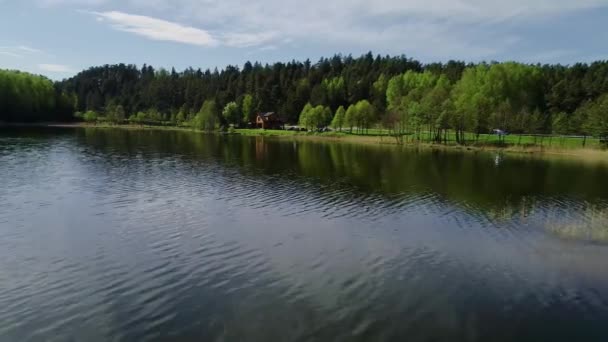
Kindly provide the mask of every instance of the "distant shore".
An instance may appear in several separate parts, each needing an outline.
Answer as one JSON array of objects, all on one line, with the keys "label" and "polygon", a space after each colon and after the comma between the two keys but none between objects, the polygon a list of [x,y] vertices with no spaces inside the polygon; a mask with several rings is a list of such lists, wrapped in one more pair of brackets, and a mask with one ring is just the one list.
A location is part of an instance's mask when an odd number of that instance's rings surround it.
[{"label": "distant shore", "polygon": [[503,146],[492,144],[476,143],[468,145],[460,145],[453,143],[445,144],[413,141],[399,142],[393,136],[385,135],[361,135],[342,132],[330,132],[314,133],[284,130],[238,129],[226,133],[198,131],[190,127],[181,126],[152,126],[129,124],[120,125],[108,124],[68,123],[54,123],[0,123],[0,127],[40,127],[118,129],[143,130],[165,130],[197,132],[211,134],[221,134],[268,137],[280,139],[293,139],[311,141],[348,143],[374,145],[382,145],[409,148],[420,148],[440,150],[448,150],[478,152],[501,152],[539,156],[548,156],[582,160],[608,162],[608,151],[594,147],[578,148],[565,148],[557,146],[537,145],[523,145],[507,144]]}]

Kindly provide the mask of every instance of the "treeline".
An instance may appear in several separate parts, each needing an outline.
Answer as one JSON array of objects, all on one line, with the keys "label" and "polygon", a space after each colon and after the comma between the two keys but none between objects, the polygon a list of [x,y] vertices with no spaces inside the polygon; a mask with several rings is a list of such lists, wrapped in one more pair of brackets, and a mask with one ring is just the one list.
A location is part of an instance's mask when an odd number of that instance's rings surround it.
[{"label": "treeline", "polygon": [[74,99],[62,92],[60,84],[55,84],[50,80],[42,76],[38,76],[23,72],[7,70],[0,70],[0,122],[22,122],[57,121],[71,121],[74,110],[73,105]]},{"label": "treeline", "polygon": [[383,118],[385,125],[398,132],[410,132],[418,136],[423,133],[436,141],[443,141],[450,130],[455,132],[457,142],[465,142],[465,132],[474,133],[477,138],[482,134],[498,130],[506,132],[534,134],[587,135],[604,136],[608,134],[608,63],[595,63],[590,66],[576,65],[572,67],[527,65],[511,63],[482,64],[467,67],[459,80],[453,82],[446,75],[428,70],[420,73],[410,71],[392,78],[388,83],[387,94],[388,109]]},{"label": "treeline", "polygon": [[[389,77],[410,70],[422,71],[422,64],[404,56],[394,57],[374,57],[371,53],[358,58],[337,56],[321,59],[316,65],[308,61],[300,62],[276,63],[272,65],[246,62],[243,67],[229,66],[220,71],[214,70],[187,69],[181,72],[164,70],[145,65],[141,68],[131,65],[109,65],[90,68],[61,83],[62,89],[77,96],[76,110],[83,113],[88,110],[103,112],[109,107],[119,105],[129,114],[151,109],[157,110],[166,120],[176,116],[181,112],[190,120],[198,113],[205,101],[214,100],[219,114],[228,103],[233,102],[250,114],[262,111],[273,111],[279,113],[290,123],[297,123],[303,107],[307,104],[329,106],[333,112],[340,106],[345,106],[365,99],[371,101],[379,111],[383,111],[386,103],[384,90],[379,86]],[[465,67],[464,63],[452,62],[441,66],[457,78]],[[239,120],[250,120],[241,114]]]},{"label": "treeline", "polygon": [[374,56],[370,53],[357,58],[339,55],[321,59],[316,63],[295,61],[270,65],[246,63],[241,69],[231,65],[220,71],[187,69],[181,72],[154,69],[150,66],[116,65],[91,68],[60,84],[64,92],[75,94],[77,111],[113,112],[115,108],[140,122],[159,120],[175,124],[190,122],[201,128],[224,124],[242,125],[252,120],[256,112],[276,111],[288,122],[312,129],[330,124],[339,129],[362,131],[380,125],[398,134],[428,135],[431,139],[442,140],[448,131],[455,132],[457,140],[464,140],[465,132],[479,135],[497,129],[513,133],[548,134],[605,135],[608,131],[605,107],[608,100],[608,62],[571,65],[530,65],[515,63],[467,64],[456,61],[444,63],[423,64],[407,57]]},{"label": "treeline", "polygon": [[243,67],[229,66],[222,70],[203,70],[189,68],[181,72],[122,64],[93,67],[55,85],[55,94],[69,94],[78,117],[91,121],[101,120],[155,124],[193,125],[198,128],[211,129],[227,125],[243,126],[252,121],[256,112],[277,111],[288,123],[314,129],[330,125],[337,129],[361,133],[381,125],[395,134],[442,141],[451,133],[460,142],[496,130],[523,134],[608,135],[608,61],[570,66],[510,63],[467,64],[458,61],[424,64],[405,56],[374,56],[370,53],[359,57],[336,55],[313,63],[309,61],[268,64],[246,62]]}]

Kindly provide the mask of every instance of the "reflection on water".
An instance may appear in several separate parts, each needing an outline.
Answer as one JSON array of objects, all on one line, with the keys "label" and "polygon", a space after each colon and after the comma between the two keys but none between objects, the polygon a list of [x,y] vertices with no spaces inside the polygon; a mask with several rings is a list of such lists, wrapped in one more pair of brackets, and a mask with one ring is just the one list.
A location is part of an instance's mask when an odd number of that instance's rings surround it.
[{"label": "reflection on water", "polygon": [[3,131],[0,137],[0,341],[212,340],[225,341],[313,340],[504,341],[605,341],[608,337],[608,246],[604,238],[608,196],[606,166],[478,153],[460,153],[359,145],[196,134],[187,132],[89,129]]},{"label": "reflection on water", "polygon": [[551,216],[546,220],[547,228],[549,231],[564,239],[568,239],[598,243],[604,243],[608,244],[608,208],[604,205],[599,206],[589,206],[573,217],[565,217],[559,210],[552,218]]}]

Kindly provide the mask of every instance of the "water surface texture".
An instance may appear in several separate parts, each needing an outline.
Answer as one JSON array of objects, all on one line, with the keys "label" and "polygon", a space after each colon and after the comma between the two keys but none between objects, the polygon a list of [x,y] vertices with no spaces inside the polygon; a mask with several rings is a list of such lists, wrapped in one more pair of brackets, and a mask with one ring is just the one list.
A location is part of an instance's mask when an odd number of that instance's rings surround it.
[{"label": "water surface texture", "polygon": [[82,129],[0,130],[0,341],[544,341],[608,341],[608,168],[602,165],[560,160],[541,160],[508,155],[461,153],[346,144],[281,140],[259,137],[218,136],[176,131],[141,131]]}]

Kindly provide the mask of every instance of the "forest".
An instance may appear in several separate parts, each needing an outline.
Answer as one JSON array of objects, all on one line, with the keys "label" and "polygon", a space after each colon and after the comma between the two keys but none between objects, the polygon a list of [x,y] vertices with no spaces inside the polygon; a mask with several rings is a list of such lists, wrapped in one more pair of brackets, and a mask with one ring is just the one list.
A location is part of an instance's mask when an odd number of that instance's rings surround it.
[{"label": "forest", "polygon": [[4,70],[0,70],[0,122],[17,122],[26,123],[35,122],[68,121],[73,120],[74,106],[74,98],[61,90],[61,84],[53,82],[45,77],[33,75],[24,72]]},{"label": "forest", "polygon": [[476,64],[459,61],[425,64],[405,56],[374,56],[371,52],[359,57],[336,55],[313,63],[309,60],[269,64],[247,62],[242,67],[228,66],[221,70],[188,69],[181,71],[123,64],[92,67],[68,79],[54,83],[42,77],[11,71],[0,71],[0,121],[14,122],[82,120],[98,122],[191,126],[210,131],[219,127],[247,127],[257,112],[276,112],[288,123],[314,130],[327,126],[346,132],[363,133],[380,128],[397,136],[405,135],[443,142],[450,134],[457,142],[497,131],[518,134],[538,134],[577,135],[603,137],[608,136],[608,61],[562,65],[525,64],[513,62]]}]

